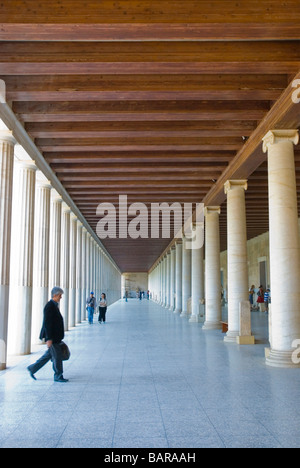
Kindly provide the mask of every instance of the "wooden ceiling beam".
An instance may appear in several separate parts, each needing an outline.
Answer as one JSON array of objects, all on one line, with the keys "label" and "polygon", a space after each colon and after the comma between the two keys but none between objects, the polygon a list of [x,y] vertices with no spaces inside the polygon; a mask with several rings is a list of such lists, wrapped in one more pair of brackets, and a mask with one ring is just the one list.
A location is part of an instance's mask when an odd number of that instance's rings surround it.
[{"label": "wooden ceiling beam", "polygon": [[35,0],[10,0],[1,4],[1,17],[2,23],[17,26],[21,24],[32,23],[32,27],[44,25],[73,26],[72,31],[78,34],[82,25],[90,25],[92,19],[95,26],[99,25],[106,26],[111,24],[129,26],[134,29],[136,25],[158,23],[157,27],[162,27],[170,24],[175,26],[184,24],[191,27],[195,24],[205,24],[212,29],[211,23],[216,23],[226,28],[228,21],[240,27],[241,31],[245,29],[245,23],[249,23],[251,18],[261,24],[261,31],[265,23],[278,25],[300,21],[299,5],[296,0],[287,0],[283,3],[269,0],[249,0],[241,5],[232,0],[227,0],[225,9],[223,0],[216,0],[206,3],[201,3],[201,9],[197,1],[185,0],[184,4],[179,0],[174,0],[170,2],[163,2],[159,0],[144,0],[143,2],[135,0],[120,0],[116,3],[112,0],[104,0],[100,2],[93,0],[84,2],[77,1],[74,6],[74,0],[52,0],[50,9],[48,2],[40,2],[37,9]]},{"label": "wooden ceiling beam", "polygon": [[[24,76],[29,75],[62,75],[66,74],[71,75],[108,75],[120,73],[120,62],[104,62],[74,62],[70,63],[64,62],[49,63],[37,62],[1,62],[1,76],[14,75]],[[149,75],[155,74],[166,75],[181,75],[183,70],[188,74],[200,75],[209,74],[228,74],[230,75],[239,74],[241,70],[241,62],[217,62],[213,63],[205,62],[137,62],[122,62],[122,74],[131,75],[131,76],[140,74]],[[243,73],[248,74],[263,74],[267,75],[284,74],[296,74],[300,67],[300,60],[293,61],[280,59],[280,61],[269,62],[242,62]]]},{"label": "wooden ceiling beam", "polygon": [[19,41],[21,36],[23,41],[71,41],[75,42],[80,41],[153,41],[155,36],[157,41],[231,41],[235,40],[239,41],[284,40],[293,40],[298,39],[299,35],[298,25],[293,22],[267,24],[263,23],[247,23],[247,27],[242,23],[191,23],[192,17],[184,24],[165,23],[161,24],[77,24],[53,24],[15,24],[17,9],[11,23],[5,23],[2,15],[0,27],[0,41]]}]

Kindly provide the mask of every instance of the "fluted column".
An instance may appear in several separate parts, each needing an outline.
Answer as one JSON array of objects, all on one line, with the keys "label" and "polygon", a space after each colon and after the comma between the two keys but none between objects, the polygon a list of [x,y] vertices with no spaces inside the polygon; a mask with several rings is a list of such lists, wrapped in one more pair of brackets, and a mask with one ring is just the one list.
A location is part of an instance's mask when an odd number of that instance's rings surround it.
[{"label": "fluted column", "polygon": [[203,330],[220,329],[221,327],[221,289],[220,266],[220,233],[219,224],[220,206],[211,206],[205,208],[205,317],[206,317]]},{"label": "fluted column", "polygon": [[35,225],[34,256],[34,277],[33,302],[32,325],[32,343],[40,343],[39,337],[43,319],[43,312],[45,305],[49,299],[49,251],[50,229],[50,210],[51,188],[50,182],[44,178],[40,172],[37,173],[36,196]]},{"label": "fluted column", "polygon": [[85,307],[87,297],[86,296],[87,285],[86,270],[86,245],[87,241],[86,240],[87,236],[87,232],[85,228],[83,228],[82,235],[82,269],[81,267],[82,275],[82,294],[81,292],[82,312],[81,319],[83,322],[86,318],[86,305]]},{"label": "fluted column", "polygon": [[276,367],[299,367],[300,365],[292,361],[293,344],[294,340],[300,340],[300,268],[298,215],[294,152],[294,147],[299,141],[299,135],[297,130],[272,130],[264,137],[264,152],[268,151],[269,204],[270,244],[270,262],[272,306],[272,334],[270,338],[271,346],[270,356],[265,360],[268,365]]},{"label": "fluted column", "polygon": [[82,311],[82,230],[83,226],[81,222],[78,221],[77,226],[77,242],[76,265],[76,322],[77,324],[81,323]]},{"label": "fluted column", "polygon": [[166,258],[165,256],[162,260],[162,306],[164,307],[166,304]]},{"label": "fluted column", "polygon": [[242,301],[247,301],[249,297],[247,247],[246,213],[245,200],[245,190],[247,190],[247,180],[229,180],[225,185],[225,192],[227,195],[227,219],[228,257],[228,332],[224,339],[226,342],[236,342],[236,337],[239,336],[239,306]]},{"label": "fluted column", "polygon": [[60,307],[61,313],[64,319],[64,324],[66,332],[69,328],[69,299],[70,277],[70,221],[71,209],[63,202],[62,209],[62,228],[61,251],[61,280],[60,284],[64,292],[62,299],[60,303]]},{"label": "fluted column", "polygon": [[191,242],[184,237],[183,236],[182,263],[182,308],[181,317],[186,317],[188,314],[188,301],[191,296],[191,249],[187,248],[187,244]]},{"label": "fluted column", "polygon": [[15,141],[10,131],[0,130],[0,302],[1,306],[0,315],[0,370],[6,369],[7,355],[8,316],[9,298],[10,259],[11,231],[12,198],[13,178],[14,152]]},{"label": "fluted column", "polygon": [[76,319],[76,268],[77,264],[76,260],[77,248],[77,217],[71,212],[70,231],[70,279],[69,302],[69,327],[75,327]]},{"label": "fluted column", "polygon": [[[191,283],[192,305],[192,314],[189,322],[196,322],[196,323],[200,321],[200,315],[199,310],[200,300],[204,298],[204,277],[203,254],[203,247],[199,248],[193,248],[191,252]],[[203,224],[199,225],[194,228],[200,232],[201,228],[203,233]]]},{"label": "fluted column", "polygon": [[35,192],[36,167],[33,161],[18,161],[19,170],[18,205],[19,211],[18,226],[17,230],[18,236],[17,254],[18,264],[15,268],[17,282],[16,289],[14,293],[15,303],[13,309],[13,342],[12,353],[18,355],[26,355],[31,353],[32,302],[33,274],[33,257],[34,235]]},{"label": "fluted column", "polygon": [[176,245],[176,266],[175,270],[176,282],[176,304],[174,313],[176,313],[180,314],[182,311],[182,242],[181,240],[177,240]]},{"label": "fluted column", "polygon": [[174,307],[174,298],[176,287],[176,278],[175,274],[176,260],[176,248],[174,245],[171,250],[171,255],[170,274],[170,311],[174,312],[175,308]]},{"label": "fluted column", "polygon": [[50,237],[50,271],[49,290],[51,291],[54,286],[60,286],[61,255],[61,230],[62,208],[62,198],[54,189],[51,195],[51,214]]},{"label": "fluted column", "polygon": [[168,310],[170,306],[170,285],[171,267],[171,253],[169,252],[167,253],[166,262],[166,302],[165,306]]}]

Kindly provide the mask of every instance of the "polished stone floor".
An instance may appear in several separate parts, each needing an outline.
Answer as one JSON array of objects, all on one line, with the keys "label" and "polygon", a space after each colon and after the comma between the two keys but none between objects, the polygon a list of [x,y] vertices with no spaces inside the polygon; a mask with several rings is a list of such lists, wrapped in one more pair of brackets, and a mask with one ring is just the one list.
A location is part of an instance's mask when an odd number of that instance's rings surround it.
[{"label": "polished stone floor", "polygon": [[253,329],[258,341],[258,345],[240,347],[234,344],[225,344],[220,331],[201,331],[202,324],[193,324],[149,301],[131,300],[127,303],[121,301],[109,308],[107,325],[84,323],[67,333],[66,340],[72,351],[71,360],[65,364],[65,377],[71,379],[68,384],[54,383],[52,369],[50,363],[38,373],[36,382],[29,378],[26,367],[40,356],[44,348],[38,347],[32,355],[12,360],[10,368],[0,373],[0,447],[66,447],[145,448],[258,447],[300,447],[300,370],[267,368],[264,362],[264,348],[266,344],[267,316],[257,312],[253,314]]}]

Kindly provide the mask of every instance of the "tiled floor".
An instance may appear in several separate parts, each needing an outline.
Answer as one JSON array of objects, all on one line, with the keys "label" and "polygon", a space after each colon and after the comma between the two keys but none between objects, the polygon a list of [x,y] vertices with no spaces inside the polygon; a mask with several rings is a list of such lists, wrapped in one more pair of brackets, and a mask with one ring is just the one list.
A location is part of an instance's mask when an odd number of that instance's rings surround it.
[{"label": "tiled floor", "polygon": [[28,364],[36,360],[43,350],[39,348],[30,356],[19,358],[13,366],[0,374],[0,447],[50,447],[163,448],[240,447],[300,447],[300,371],[268,368],[264,362],[264,352],[267,317],[258,313],[253,315],[253,327],[260,344],[241,347],[223,342],[223,335],[218,331],[202,332],[200,324],[192,324],[151,302],[132,300],[127,303],[120,302],[109,308],[107,325],[84,323],[67,333],[66,341],[72,350],[71,360],[65,364],[65,377],[71,379],[68,384],[55,384],[50,363],[37,374],[38,381],[31,380],[26,370]]}]

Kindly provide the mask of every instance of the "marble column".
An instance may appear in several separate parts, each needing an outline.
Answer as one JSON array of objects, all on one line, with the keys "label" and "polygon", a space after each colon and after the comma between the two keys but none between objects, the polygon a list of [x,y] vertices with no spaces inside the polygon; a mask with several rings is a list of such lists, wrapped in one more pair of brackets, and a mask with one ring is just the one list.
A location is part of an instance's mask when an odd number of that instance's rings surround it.
[{"label": "marble column", "polygon": [[62,210],[62,198],[54,189],[51,195],[51,213],[50,236],[50,278],[49,282],[50,292],[54,286],[60,286],[61,255],[61,232]]},{"label": "marble column", "polygon": [[171,267],[171,253],[169,252],[167,253],[166,262],[166,302],[165,306],[168,310],[170,307],[170,285]]},{"label": "marble column", "polygon": [[13,174],[14,156],[14,149],[15,141],[11,131],[0,130],[0,302],[1,306],[0,315],[0,370],[6,369],[7,355],[8,316],[9,298],[10,259],[11,231],[12,203]]},{"label": "marble column", "polygon": [[77,242],[76,265],[76,322],[77,324],[81,323],[82,315],[82,231],[83,227],[82,223],[78,221],[77,226]]},{"label": "marble column", "polygon": [[18,263],[15,267],[17,284],[16,289],[14,294],[15,302],[13,309],[13,340],[12,353],[18,355],[26,355],[31,353],[32,304],[33,274],[34,230],[35,196],[36,174],[36,167],[33,161],[18,161],[19,170],[18,205],[19,211],[18,226],[17,230],[18,234],[18,238],[17,253]]},{"label": "marble column", "polygon": [[199,313],[200,300],[204,300],[204,279],[203,256],[203,247],[192,249],[191,254],[191,280],[192,302],[192,314],[189,322],[194,322],[196,323],[200,321],[200,311]]},{"label": "marble column", "polygon": [[191,296],[191,249],[187,249],[187,242],[191,242],[184,237],[183,236],[182,263],[182,308],[181,317],[186,317],[188,314],[188,301]]},{"label": "marble column", "polygon": [[69,297],[70,275],[70,220],[71,210],[67,204],[63,203],[62,208],[62,228],[61,251],[61,286],[64,291],[64,294],[60,303],[60,307],[61,313],[64,319],[64,323],[65,331],[69,330]]},{"label": "marble column", "polygon": [[[90,296],[90,292],[93,290],[90,287],[90,235],[87,231],[86,240],[86,286],[85,305],[86,305],[87,298],[91,297]],[[85,317],[87,318],[87,310],[85,313]]]},{"label": "marble column", "polygon": [[236,343],[236,339],[239,335],[239,309],[241,301],[247,301],[249,297],[248,272],[247,245],[246,212],[245,201],[245,190],[247,190],[247,180],[228,180],[225,185],[225,192],[227,196],[227,226],[228,248],[227,252],[228,258],[228,332],[223,341]]},{"label": "marble column", "polygon": [[34,274],[33,301],[32,324],[32,343],[40,343],[39,337],[43,319],[43,311],[45,306],[49,299],[49,253],[50,231],[50,214],[51,184],[39,171],[37,173],[36,188],[35,230],[34,251]]},{"label": "marble column", "polygon": [[220,233],[219,224],[220,206],[210,206],[205,208],[205,322],[203,328],[204,330],[221,329],[221,288],[220,265]]},{"label": "marble column", "polygon": [[174,313],[180,314],[182,311],[182,242],[181,240],[177,240],[176,245],[176,268],[175,266],[176,285],[175,290],[176,288],[176,300],[175,309]]},{"label": "marble column", "polygon": [[295,173],[294,147],[299,141],[299,135],[297,130],[272,130],[265,136],[263,148],[268,155],[269,201],[270,247],[270,260],[272,307],[272,331],[270,356],[265,360],[269,366],[280,367],[299,367],[300,365],[292,361],[293,344],[294,340],[300,340],[300,298],[299,237],[296,180]]},{"label": "marble column", "polygon": [[164,307],[166,303],[166,258],[165,256],[162,260],[162,303],[162,307]]},{"label": "marble column", "polygon": [[174,312],[175,308],[174,307],[174,298],[176,286],[175,281],[175,275],[176,255],[176,248],[174,245],[171,250],[171,258],[170,277],[170,311]]},{"label": "marble column", "polygon": [[81,319],[83,322],[86,318],[86,298],[87,300],[86,293],[87,288],[86,267],[86,244],[87,232],[85,228],[83,228],[82,235],[82,294],[81,298],[82,304],[82,314]]},{"label": "marble column", "polygon": [[70,278],[69,301],[69,328],[75,327],[76,321],[76,268],[77,264],[76,260],[77,246],[77,217],[71,212],[70,229]]}]

